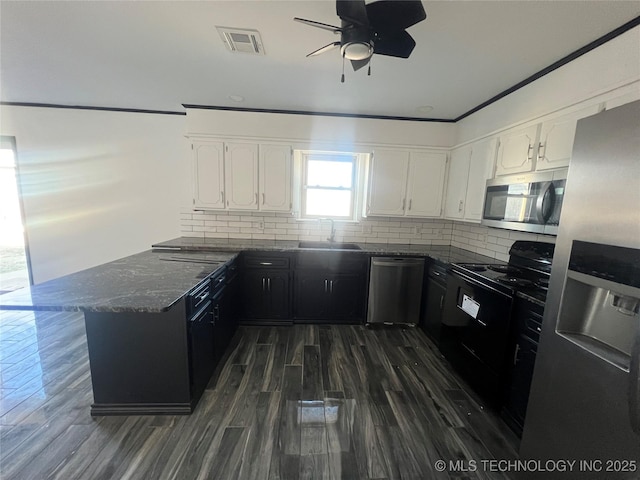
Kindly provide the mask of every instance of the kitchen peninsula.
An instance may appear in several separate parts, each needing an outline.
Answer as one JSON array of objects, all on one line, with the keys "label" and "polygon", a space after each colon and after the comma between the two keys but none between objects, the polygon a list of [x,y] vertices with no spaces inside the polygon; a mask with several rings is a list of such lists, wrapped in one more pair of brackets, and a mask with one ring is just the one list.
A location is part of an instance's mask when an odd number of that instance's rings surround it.
[{"label": "kitchen peninsula", "polygon": [[[94,397],[91,415],[191,414],[230,340],[237,325],[233,307],[240,302],[233,292],[238,290],[236,259],[250,253],[261,253],[288,255],[295,260],[297,253],[313,251],[322,256],[324,249],[300,249],[297,241],[269,241],[223,240],[184,237],[152,245],[153,249],[4,295],[0,299],[0,309],[29,310],[72,310],[84,312]],[[444,263],[486,261],[486,257],[453,247],[416,245],[358,244],[356,251],[332,250],[333,255],[358,255],[367,264],[372,255],[396,255],[425,257]],[[361,292],[366,292],[367,270],[362,277]],[[227,291],[223,301],[221,292],[226,285]]]}]

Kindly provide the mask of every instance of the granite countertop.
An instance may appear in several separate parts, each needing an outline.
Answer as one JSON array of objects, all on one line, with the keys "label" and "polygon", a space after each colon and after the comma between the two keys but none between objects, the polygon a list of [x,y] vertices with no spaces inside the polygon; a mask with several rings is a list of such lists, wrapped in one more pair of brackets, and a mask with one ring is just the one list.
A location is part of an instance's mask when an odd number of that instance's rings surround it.
[{"label": "granite countertop", "polygon": [[506,263],[496,259],[458,248],[449,246],[405,244],[355,243],[361,250],[337,250],[298,248],[299,241],[279,240],[254,240],[232,239],[221,239],[190,237],[180,237],[175,239],[155,244],[151,247],[158,250],[166,250],[202,252],[207,251],[213,252],[264,251],[311,251],[315,250],[324,251],[341,251],[358,252],[367,254],[392,256],[399,255],[405,255],[428,256],[444,264],[459,263],[471,263],[502,264]]},{"label": "granite countertop", "polygon": [[180,252],[166,251],[160,252],[150,250],[98,266],[0,296],[0,309],[31,310],[63,310],[101,312],[159,312],[166,311],[202,280],[226,263],[237,256],[238,251],[216,252]]},{"label": "granite countertop", "polygon": [[[316,250],[327,251],[326,249],[300,249],[297,241],[223,239],[210,239],[191,237],[180,237],[175,239],[155,244],[147,251],[0,296],[0,309],[29,310],[64,310],[98,312],[161,312],[169,309],[203,279],[234,258],[242,251],[280,251],[287,252]],[[458,263],[504,263],[492,258],[454,247],[444,246],[358,243],[362,250],[328,250],[356,252],[372,255],[390,256],[397,255],[428,256],[443,264]]]}]

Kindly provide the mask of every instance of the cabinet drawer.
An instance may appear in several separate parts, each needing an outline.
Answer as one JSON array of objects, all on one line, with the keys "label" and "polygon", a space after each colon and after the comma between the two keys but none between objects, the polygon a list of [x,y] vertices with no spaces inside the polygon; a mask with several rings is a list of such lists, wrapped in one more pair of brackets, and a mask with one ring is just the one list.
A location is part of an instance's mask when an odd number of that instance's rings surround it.
[{"label": "cabinet drawer", "polygon": [[281,269],[288,269],[290,265],[290,257],[283,255],[274,255],[270,254],[264,255],[248,254],[244,256],[242,264],[246,268],[258,268]]}]

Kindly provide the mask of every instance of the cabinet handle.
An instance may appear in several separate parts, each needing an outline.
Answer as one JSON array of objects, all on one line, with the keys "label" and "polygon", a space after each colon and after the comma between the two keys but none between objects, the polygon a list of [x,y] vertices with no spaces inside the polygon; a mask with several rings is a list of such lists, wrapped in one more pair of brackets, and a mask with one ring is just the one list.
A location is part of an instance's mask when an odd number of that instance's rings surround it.
[{"label": "cabinet handle", "polygon": [[255,196],[255,202],[257,206],[259,202],[258,198],[258,194],[256,191]]},{"label": "cabinet handle", "polygon": [[224,191],[221,191],[221,195],[223,206],[225,202],[225,195]]},{"label": "cabinet handle", "polygon": [[271,285],[270,278],[271,277],[267,278],[267,288],[268,292],[271,292]]},{"label": "cabinet handle", "polygon": [[444,299],[444,295],[441,295],[440,302],[440,309],[444,308],[443,307]]},{"label": "cabinet handle", "polygon": [[328,290],[328,280],[325,279],[324,282],[324,288],[326,294]]},{"label": "cabinet handle", "polygon": [[543,159],[546,152],[546,143],[540,142],[538,146],[538,159]]},{"label": "cabinet handle", "polygon": [[265,291],[265,279],[263,276],[262,281],[262,290]]},{"label": "cabinet handle", "polygon": [[260,266],[261,265],[269,266],[274,264],[271,262],[259,262]]},{"label": "cabinet handle", "polygon": [[262,204],[265,205],[265,193],[262,193]]},{"label": "cabinet handle", "polygon": [[516,347],[514,353],[513,361],[513,365],[516,365],[518,361],[518,354],[520,349],[520,345],[518,344],[516,344]]},{"label": "cabinet handle", "polygon": [[330,292],[332,295],[333,291],[333,281],[332,279],[329,283],[330,288]]},{"label": "cabinet handle", "polygon": [[530,162],[533,158],[533,148],[534,148],[532,144],[529,144],[527,156],[528,160],[530,160]]},{"label": "cabinet handle", "polygon": [[463,211],[463,202],[461,199],[459,202],[459,207],[458,211],[461,212]]},{"label": "cabinet handle", "polygon": [[408,210],[411,210],[412,204],[412,199],[410,199],[409,202],[408,206]]},{"label": "cabinet handle", "polygon": [[406,199],[403,199],[402,202],[402,210],[404,211],[405,209]]}]

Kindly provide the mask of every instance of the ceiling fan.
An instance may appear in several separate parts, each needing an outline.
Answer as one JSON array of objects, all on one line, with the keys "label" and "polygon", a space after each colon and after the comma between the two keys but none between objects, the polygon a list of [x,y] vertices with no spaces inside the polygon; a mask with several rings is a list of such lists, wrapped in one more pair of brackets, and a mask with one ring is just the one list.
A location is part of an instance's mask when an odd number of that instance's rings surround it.
[{"label": "ceiling fan", "polygon": [[405,29],[424,20],[427,16],[423,6],[421,0],[381,0],[366,4],[364,0],[336,0],[336,12],[341,21],[340,27],[297,17],[293,20],[312,26],[330,31],[341,36],[340,41],[336,41],[322,47],[308,54],[307,57],[315,56],[340,47],[343,64],[343,71],[341,81],[344,82],[344,59],[350,60],[355,72],[369,63],[368,75],[371,70],[370,61],[373,54],[383,55],[408,59],[416,44],[412,37],[407,33]]}]

